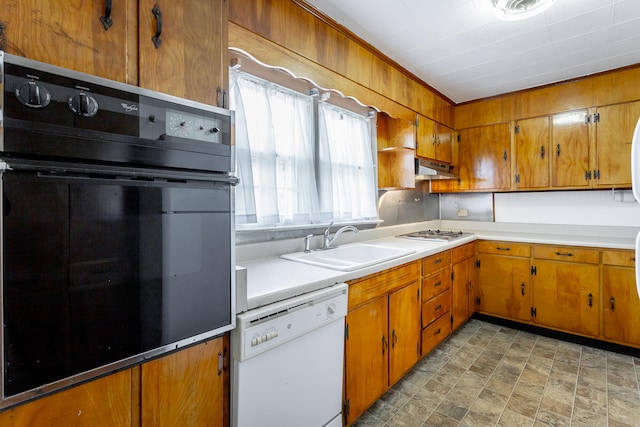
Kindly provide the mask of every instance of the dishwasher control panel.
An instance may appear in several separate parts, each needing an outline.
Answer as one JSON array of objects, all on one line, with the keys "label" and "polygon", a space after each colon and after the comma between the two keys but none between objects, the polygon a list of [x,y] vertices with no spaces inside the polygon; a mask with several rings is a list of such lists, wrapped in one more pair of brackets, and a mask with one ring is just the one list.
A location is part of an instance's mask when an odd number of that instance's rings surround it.
[{"label": "dishwasher control panel", "polygon": [[247,359],[323,326],[334,321],[343,321],[347,311],[347,293],[348,287],[345,283],[334,286],[279,302],[238,315],[236,329],[232,332],[234,359],[239,360]]}]

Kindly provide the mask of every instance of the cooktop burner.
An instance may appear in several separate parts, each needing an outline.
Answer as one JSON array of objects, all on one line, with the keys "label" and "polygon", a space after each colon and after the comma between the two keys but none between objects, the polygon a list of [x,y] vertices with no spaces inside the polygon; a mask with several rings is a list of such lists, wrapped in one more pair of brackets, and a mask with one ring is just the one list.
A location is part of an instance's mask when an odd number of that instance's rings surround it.
[{"label": "cooktop burner", "polygon": [[395,237],[407,238],[412,239],[422,240],[445,241],[452,241],[461,238],[473,235],[472,233],[459,231],[452,231],[430,230],[423,230],[404,234]]}]

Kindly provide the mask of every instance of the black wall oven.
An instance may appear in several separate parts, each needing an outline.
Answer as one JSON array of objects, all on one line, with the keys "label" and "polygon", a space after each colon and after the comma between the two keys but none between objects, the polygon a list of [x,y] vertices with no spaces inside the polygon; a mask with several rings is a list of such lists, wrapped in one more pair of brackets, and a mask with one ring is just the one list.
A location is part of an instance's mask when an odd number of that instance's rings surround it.
[{"label": "black wall oven", "polygon": [[228,111],[1,53],[2,101],[0,105],[1,237],[1,316],[2,408],[102,375],[228,331],[235,326],[235,290],[233,204],[233,115]]}]

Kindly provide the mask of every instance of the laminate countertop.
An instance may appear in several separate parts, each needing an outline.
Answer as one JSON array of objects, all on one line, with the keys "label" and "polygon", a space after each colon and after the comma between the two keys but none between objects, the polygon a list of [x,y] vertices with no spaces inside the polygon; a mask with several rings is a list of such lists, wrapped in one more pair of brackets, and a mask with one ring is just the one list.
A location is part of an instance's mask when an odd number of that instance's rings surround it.
[{"label": "laminate countertop", "polygon": [[[346,245],[365,242],[409,250],[410,254],[374,265],[351,271],[340,271],[279,258],[281,254],[303,251],[303,238],[243,245],[236,246],[236,262],[240,272],[237,276],[237,301],[236,308],[239,313],[333,285],[362,277],[404,264],[479,239],[530,243],[620,249],[634,249],[636,235],[640,229],[635,227],[617,227],[498,223],[435,220],[397,226],[382,227],[371,230],[363,230],[357,234],[345,233],[338,240],[337,244]],[[424,229],[459,230],[475,233],[471,236],[449,242],[416,240],[394,237],[401,234]],[[320,244],[321,236],[316,236],[312,248]]]}]

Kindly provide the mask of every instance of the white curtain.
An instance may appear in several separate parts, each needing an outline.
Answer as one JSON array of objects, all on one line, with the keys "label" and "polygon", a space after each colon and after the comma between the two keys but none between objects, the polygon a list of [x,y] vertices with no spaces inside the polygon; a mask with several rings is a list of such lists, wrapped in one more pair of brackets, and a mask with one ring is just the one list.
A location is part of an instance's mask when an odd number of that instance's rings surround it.
[{"label": "white curtain", "polygon": [[316,220],[319,211],[314,168],[314,126],[312,98],[237,71],[231,70],[231,109],[236,110],[236,143],[237,171],[240,183],[236,189],[236,224],[241,225],[267,226],[310,223]]},{"label": "white curtain", "polygon": [[343,221],[373,219],[377,219],[377,200],[374,167],[371,149],[370,119],[326,103],[320,103],[319,108],[320,166],[319,164],[320,206],[323,219]]}]

